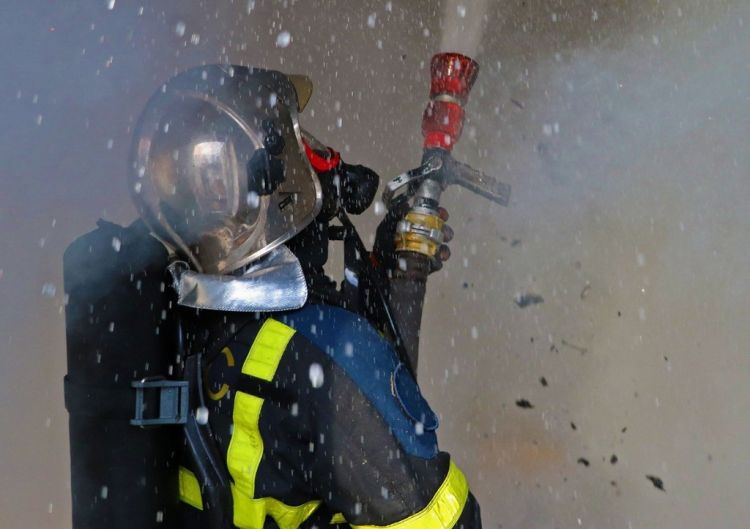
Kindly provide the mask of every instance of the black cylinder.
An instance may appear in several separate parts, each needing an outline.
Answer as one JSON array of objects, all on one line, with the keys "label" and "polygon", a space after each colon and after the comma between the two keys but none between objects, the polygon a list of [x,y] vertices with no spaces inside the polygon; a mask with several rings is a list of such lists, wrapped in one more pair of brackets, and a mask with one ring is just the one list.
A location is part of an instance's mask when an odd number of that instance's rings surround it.
[{"label": "black cylinder", "polygon": [[134,414],[135,392],[131,387],[132,381],[155,376],[168,376],[178,370],[174,344],[175,330],[164,282],[164,273],[168,256],[162,245],[138,222],[126,228],[100,221],[97,229],[79,238],[70,245],[64,254],[64,277],[66,297],[67,375],[65,381],[65,397],[69,420],[73,529],[171,529],[175,527],[178,500],[177,479],[177,458],[182,431],[177,425],[145,429],[129,424]]}]

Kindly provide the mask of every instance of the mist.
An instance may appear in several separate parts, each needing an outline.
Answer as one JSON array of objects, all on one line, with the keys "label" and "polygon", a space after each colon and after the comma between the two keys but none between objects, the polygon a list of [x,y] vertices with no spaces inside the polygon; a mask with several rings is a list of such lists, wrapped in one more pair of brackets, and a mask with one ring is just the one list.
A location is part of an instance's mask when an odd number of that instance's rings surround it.
[{"label": "mist", "polygon": [[[203,63],[232,62],[307,74],[316,83],[313,99],[300,118],[302,126],[341,152],[345,161],[372,166],[384,181],[418,164],[421,154],[420,120],[428,97],[430,56],[440,50],[467,53],[480,63],[480,73],[466,109],[467,121],[454,157],[513,185],[511,207],[502,209],[460,188],[446,190],[443,201],[455,230],[451,261],[430,278],[422,332],[419,378],[426,396],[441,418],[440,443],[463,468],[480,503],[485,527],[610,528],[744,527],[750,515],[744,493],[750,485],[747,451],[750,433],[744,411],[750,404],[748,384],[750,221],[745,213],[750,195],[750,62],[750,6],[741,1],[691,1],[428,2],[162,2],[157,6],[112,0],[85,4],[16,3],[0,21],[4,82],[0,87],[0,107],[6,125],[0,134],[0,396],[0,527],[70,528],[67,428],[62,389],[65,355],[62,253],[72,240],[93,228],[99,216],[124,225],[136,217],[126,186],[131,129],[151,93],[178,71]],[[355,220],[368,245],[380,216],[372,210]],[[520,294],[534,294],[544,301],[521,308],[516,302]],[[660,478],[662,491],[647,476]]]}]

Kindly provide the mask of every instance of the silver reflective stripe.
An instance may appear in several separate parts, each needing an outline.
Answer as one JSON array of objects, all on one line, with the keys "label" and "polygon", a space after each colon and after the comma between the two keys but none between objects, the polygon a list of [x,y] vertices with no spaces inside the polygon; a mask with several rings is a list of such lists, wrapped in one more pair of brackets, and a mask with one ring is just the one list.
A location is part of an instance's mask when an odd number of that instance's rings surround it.
[{"label": "silver reflective stripe", "polygon": [[301,308],[307,300],[308,290],[301,266],[295,255],[285,246],[281,245],[251,265],[242,276],[237,276],[202,274],[172,265],[170,269],[175,280],[179,304],[196,308],[237,312],[280,311]]}]

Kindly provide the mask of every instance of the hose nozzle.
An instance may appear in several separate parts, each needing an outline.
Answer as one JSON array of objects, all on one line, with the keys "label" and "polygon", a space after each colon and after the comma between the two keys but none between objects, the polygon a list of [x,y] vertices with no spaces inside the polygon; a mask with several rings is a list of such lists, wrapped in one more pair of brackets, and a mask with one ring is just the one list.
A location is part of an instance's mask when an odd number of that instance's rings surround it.
[{"label": "hose nozzle", "polygon": [[460,137],[464,120],[464,106],[468,100],[468,96],[478,75],[479,67],[478,63],[471,58],[462,54],[449,52],[435,54],[431,61],[431,73],[430,100],[424,112],[422,123],[422,129],[425,150],[437,148],[443,149],[449,152]]}]

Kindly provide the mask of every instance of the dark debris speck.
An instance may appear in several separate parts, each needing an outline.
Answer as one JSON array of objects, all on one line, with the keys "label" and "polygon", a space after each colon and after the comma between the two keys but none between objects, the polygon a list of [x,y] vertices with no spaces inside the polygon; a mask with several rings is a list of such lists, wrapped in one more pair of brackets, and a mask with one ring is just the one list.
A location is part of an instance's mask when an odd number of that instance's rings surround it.
[{"label": "dark debris speck", "polygon": [[666,493],[664,483],[662,479],[656,476],[652,475],[646,475],[646,478],[650,481],[651,481],[654,487]]},{"label": "dark debris speck", "polygon": [[619,460],[617,455],[616,454],[612,454],[610,458],[610,463],[613,465],[617,464],[617,463]]},{"label": "dark debris speck", "polygon": [[584,347],[568,342],[564,339],[560,341],[562,345],[572,349],[580,353],[581,355],[585,355],[588,351],[588,349]]},{"label": "dark debris speck", "polygon": [[544,303],[544,299],[541,295],[530,293],[525,293],[523,294],[517,294],[514,299],[516,305],[520,308],[525,308],[529,306]]},{"label": "dark debris speck", "polygon": [[544,387],[546,387],[548,386],[548,382],[546,378],[543,375],[539,380],[540,384]]},{"label": "dark debris speck", "polygon": [[577,430],[577,425],[573,422],[570,423],[571,428],[575,431]]},{"label": "dark debris speck", "polygon": [[590,462],[585,458],[581,457],[582,458],[578,458],[577,463],[582,465],[586,467],[588,467],[590,466]]},{"label": "dark debris speck", "polygon": [[531,403],[526,399],[519,399],[515,401],[516,406],[520,408],[527,409],[533,409],[534,407],[532,403]]}]

